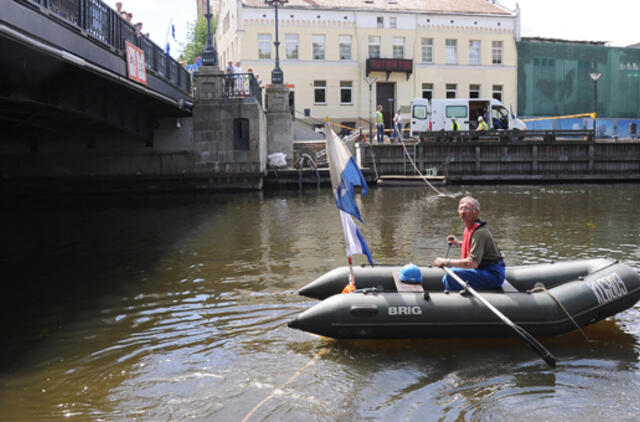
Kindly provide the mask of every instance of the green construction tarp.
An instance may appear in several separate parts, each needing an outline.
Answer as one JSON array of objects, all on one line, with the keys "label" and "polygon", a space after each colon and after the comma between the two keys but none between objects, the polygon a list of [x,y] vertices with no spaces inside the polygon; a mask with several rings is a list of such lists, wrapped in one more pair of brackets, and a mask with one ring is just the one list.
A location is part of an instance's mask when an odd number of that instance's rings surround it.
[{"label": "green construction tarp", "polygon": [[[597,111],[599,118],[640,118],[640,48],[609,47],[604,45],[558,41],[524,40],[517,42],[518,56],[518,113],[522,116],[558,116]],[[594,83],[589,73],[600,73],[601,76],[597,82],[597,104],[594,111]]]}]

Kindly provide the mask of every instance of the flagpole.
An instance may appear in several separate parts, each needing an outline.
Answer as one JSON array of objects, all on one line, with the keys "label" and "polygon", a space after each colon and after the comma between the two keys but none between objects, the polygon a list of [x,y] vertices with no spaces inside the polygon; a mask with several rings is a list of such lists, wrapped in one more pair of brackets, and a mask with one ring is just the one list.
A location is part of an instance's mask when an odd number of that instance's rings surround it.
[{"label": "flagpole", "polygon": [[356,289],[354,273],[353,274],[352,260],[350,256],[348,256],[348,261],[350,274],[350,278],[349,282],[344,288],[342,292],[343,293],[347,293],[354,292]]},{"label": "flagpole", "polygon": [[[351,256],[347,255],[348,261],[350,277],[348,284],[343,289],[342,293],[348,293],[352,292],[356,290],[355,285],[355,278],[353,270],[352,260]],[[329,119],[327,115],[325,118],[325,133],[328,134],[331,129]]]},{"label": "flagpole", "polygon": [[169,39],[169,35],[171,31],[171,28],[173,17],[171,17],[169,23],[166,34],[165,41],[165,46]]},{"label": "flagpole", "polygon": [[356,284],[352,260],[352,254],[362,254],[367,256],[369,263],[373,266],[373,261],[367,245],[352,218],[353,215],[362,222],[358,207],[354,200],[353,186],[360,186],[363,197],[367,191],[366,181],[359,167],[344,144],[331,128],[329,118],[325,117],[325,132],[327,136],[327,150],[333,194],[338,208],[345,238],[349,270],[349,281],[341,293],[350,293],[356,291]]}]

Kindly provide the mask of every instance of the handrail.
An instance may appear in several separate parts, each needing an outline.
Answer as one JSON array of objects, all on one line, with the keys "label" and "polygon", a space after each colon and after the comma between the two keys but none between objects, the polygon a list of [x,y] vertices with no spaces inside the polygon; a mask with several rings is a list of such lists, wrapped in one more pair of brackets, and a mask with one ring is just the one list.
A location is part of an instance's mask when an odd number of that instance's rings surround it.
[{"label": "handrail", "polygon": [[262,106],[263,104],[263,99],[262,88],[253,73],[232,73],[228,74],[214,75],[214,77],[219,77],[223,78],[222,91],[222,98],[235,99],[241,99],[255,97],[258,103]]},{"label": "handrail", "polygon": [[192,95],[191,79],[189,73],[173,58],[165,54],[164,50],[142,34],[136,31],[135,27],[128,22],[101,0],[13,0],[33,7],[37,6],[37,10],[45,16],[51,17],[47,13],[43,13],[43,9],[49,11],[58,19],[79,29],[95,40],[115,50],[126,61],[126,53],[125,46],[127,41],[144,51],[146,64],[146,70],[174,86],[184,93]]}]

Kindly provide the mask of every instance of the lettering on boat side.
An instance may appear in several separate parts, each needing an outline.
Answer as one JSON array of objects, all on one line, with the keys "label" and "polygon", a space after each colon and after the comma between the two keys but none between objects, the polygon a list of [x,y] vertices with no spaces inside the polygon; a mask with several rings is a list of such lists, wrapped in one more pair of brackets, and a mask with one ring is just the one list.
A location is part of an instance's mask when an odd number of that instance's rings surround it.
[{"label": "lettering on boat side", "polygon": [[392,316],[407,315],[422,315],[422,310],[420,306],[390,306],[388,309],[388,315]]},{"label": "lettering on boat side", "polygon": [[612,273],[604,277],[593,281],[589,281],[587,284],[595,294],[599,304],[605,304],[621,297],[627,294],[628,292],[627,288],[623,280],[619,277],[617,273]]}]

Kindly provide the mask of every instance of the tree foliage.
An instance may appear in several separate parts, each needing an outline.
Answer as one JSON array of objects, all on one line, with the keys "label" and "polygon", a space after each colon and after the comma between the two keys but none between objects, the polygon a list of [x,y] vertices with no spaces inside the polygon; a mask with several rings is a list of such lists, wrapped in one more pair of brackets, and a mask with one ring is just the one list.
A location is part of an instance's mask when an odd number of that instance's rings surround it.
[{"label": "tree foliage", "polygon": [[[196,21],[189,25],[189,31],[187,37],[187,42],[182,51],[179,58],[180,61],[186,64],[193,64],[195,59],[203,54],[202,52],[206,45],[207,37],[207,21],[204,16],[200,16]],[[212,18],[211,28],[212,34],[215,34],[217,23],[217,14],[213,20]]]}]

